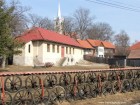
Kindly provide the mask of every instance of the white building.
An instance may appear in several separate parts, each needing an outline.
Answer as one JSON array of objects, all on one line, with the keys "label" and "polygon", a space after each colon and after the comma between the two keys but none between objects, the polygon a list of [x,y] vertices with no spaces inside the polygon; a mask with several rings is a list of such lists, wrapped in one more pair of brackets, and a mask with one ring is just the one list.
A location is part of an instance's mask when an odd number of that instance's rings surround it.
[{"label": "white building", "polygon": [[36,28],[38,27],[34,28],[25,33],[21,36],[17,37],[17,39],[24,42],[26,44],[21,48],[22,52],[20,55],[14,55],[13,59],[13,63],[16,65],[30,66],[34,66],[34,64],[33,59],[37,56],[40,62],[44,63],[47,62],[53,62],[56,66],[58,65],[62,66],[69,65],[75,65],[78,61],[83,59],[84,51],[84,47],[83,47],[74,39],[64,35],[56,33],[56,32],[51,31],[41,28]]}]

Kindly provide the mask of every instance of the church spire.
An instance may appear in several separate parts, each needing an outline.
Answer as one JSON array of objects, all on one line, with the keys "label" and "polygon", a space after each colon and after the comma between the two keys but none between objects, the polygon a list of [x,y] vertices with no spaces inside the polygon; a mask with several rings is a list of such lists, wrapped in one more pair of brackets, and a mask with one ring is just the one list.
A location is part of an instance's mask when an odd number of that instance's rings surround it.
[{"label": "church spire", "polygon": [[61,34],[63,34],[63,27],[64,19],[61,15],[60,1],[61,0],[58,0],[58,9],[57,18],[55,20],[55,27],[54,27],[56,31],[57,32]]},{"label": "church spire", "polygon": [[58,18],[61,19],[61,11],[60,4],[60,0],[58,0]]}]

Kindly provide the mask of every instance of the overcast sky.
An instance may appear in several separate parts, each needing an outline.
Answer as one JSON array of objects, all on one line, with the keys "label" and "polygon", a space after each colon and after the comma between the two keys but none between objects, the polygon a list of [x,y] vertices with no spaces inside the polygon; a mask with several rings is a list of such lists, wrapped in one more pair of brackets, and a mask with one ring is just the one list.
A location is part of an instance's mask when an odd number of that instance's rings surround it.
[{"label": "overcast sky", "polygon": [[[120,30],[125,30],[128,34],[131,39],[131,43],[132,43],[136,40],[140,41],[140,0],[99,0],[103,2],[97,4],[97,3],[86,1],[88,0],[60,0],[61,4],[61,8],[62,16],[68,16],[72,15],[73,12],[80,7],[86,8],[90,10],[91,14],[91,16],[94,16],[95,18],[94,22],[105,22],[111,25],[113,29],[117,34],[118,32],[119,34]],[[54,19],[57,15],[58,4],[58,0],[18,0],[20,1],[22,5],[26,6],[31,7],[31,10],[28,12],[36,14],[40,16],[47,17],[51,19]],[[114,3],[120,5],[120,3],[124,3],[122,5],[129,8],[124,8],[127,10],[121,9],[120,8],[120,7],[115,8],[113,4],[112,6],[112,2],[114,5]],[[103,4],[107,2],[109,2],[111,3],[106,5],[111,5],[111,7]],[[98,1],[98,0],[92,0],[91,1],[99,2]],[[133,9],[136,9],[132,11],[131,10]],[[132,9],[130,9],[131,7]]]}]

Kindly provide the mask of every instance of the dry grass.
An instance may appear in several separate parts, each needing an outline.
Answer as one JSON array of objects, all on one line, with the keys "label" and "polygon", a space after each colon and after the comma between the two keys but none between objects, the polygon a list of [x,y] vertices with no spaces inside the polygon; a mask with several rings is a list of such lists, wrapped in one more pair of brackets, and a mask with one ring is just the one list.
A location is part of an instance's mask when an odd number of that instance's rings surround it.
[{"label": "dry grass", "polygon": [[18,72],[19,72],[23,71],[21,72],[26,71],[44,71],[59,70],[59,71],[63,70],[61,71],[66,70],[82,70],[97,69],[105,69],[109,68],[109,66],[105,64],[98,64],[86,65],[82,65],[78,64],[80,65],[71,66],[57,67],[52,67],[44,68],[38,67],[40,68],[34,68],[30,66],[18,66],[12,65],[8,66],[4,69],[0,69],[1,72],[6,71],[11,72],[15,72],[13,71]]}]

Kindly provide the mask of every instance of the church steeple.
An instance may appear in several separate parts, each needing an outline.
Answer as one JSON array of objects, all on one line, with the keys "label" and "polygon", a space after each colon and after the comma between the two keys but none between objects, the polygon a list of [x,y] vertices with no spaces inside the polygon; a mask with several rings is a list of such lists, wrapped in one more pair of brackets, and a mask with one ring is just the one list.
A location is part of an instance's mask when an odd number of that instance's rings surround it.
[{"label": "church steeple", "polygon": [[61,19],[61,11],[60,4],[60,0],[58,2],[58,18]]},{"label": "church steeple", "polygon": [[59,34],[63,34],[63,27],[64,19],[61,15],[61,9],[60,4],[60,0],[58,0],[58,9],[57,18],[55,20],[55,27],[54,27],[56,32],[61,33]]}]

